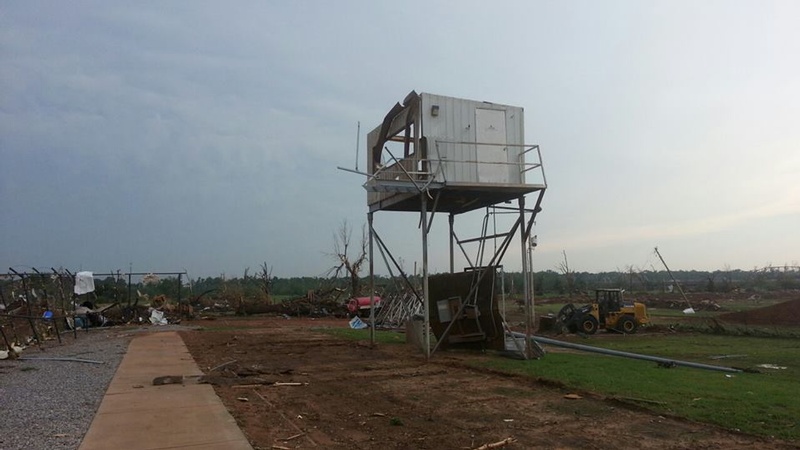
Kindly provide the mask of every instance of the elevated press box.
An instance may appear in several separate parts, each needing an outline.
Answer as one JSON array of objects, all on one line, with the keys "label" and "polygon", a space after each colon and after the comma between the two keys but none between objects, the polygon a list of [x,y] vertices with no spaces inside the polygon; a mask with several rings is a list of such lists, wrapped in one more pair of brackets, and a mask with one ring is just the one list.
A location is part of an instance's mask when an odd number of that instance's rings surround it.
[{"label": "elevated press box", "polygon": [[419,191],[424,190],[438,194],[437,211],[459,213],[511,200],[546,187],[538,145],[525,144],[523,108],[499,104],[421,93],[411,92],[402,102],[395,105],[386,116],[382,124],[368,133],[368,172],[370,177],[364,186],[367,191],[370,210],[419,211]]}]

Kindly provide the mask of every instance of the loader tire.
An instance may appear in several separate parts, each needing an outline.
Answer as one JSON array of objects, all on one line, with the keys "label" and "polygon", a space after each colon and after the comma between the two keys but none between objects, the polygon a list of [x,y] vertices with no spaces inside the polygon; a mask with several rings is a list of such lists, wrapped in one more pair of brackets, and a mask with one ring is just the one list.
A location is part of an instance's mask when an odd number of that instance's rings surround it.
[{"label": "loader tire", "polygon": [[557,315],[557,320],[561,322],[566,324],[570,322],[575,312],[575,308],[573,304],[570,303],[562,307]]},{"label": "loader tire", "polygon": [[571,333],[576,333],[578,330],[577,322],[575,319],[575,313],[576,309],[573,304],[567,304],[561,308],[556,317],[557,322],[567,329]]},{"label": "loader tire", "polygon": [[598,329],[598,323],[597,319],[593,316],[588,314],[583,316],[580,320],[579,324],[578,329],[582,332],[589,335],[595,334]]},{"label": "loader tire", "polygon": [[631,317],[626,315],[619,318],[619,319],[616,325],[616,329],[620,332],[624,334],[632,334],[636,333],[638,327],[636,321]]}]

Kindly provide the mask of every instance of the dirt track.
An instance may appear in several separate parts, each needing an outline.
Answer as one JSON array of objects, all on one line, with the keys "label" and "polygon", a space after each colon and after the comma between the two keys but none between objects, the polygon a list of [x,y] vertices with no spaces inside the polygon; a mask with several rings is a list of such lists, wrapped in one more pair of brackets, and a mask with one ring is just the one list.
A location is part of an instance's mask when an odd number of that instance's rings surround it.
[{"label": "dirt track", "polygon": [[[728,432],[715,427],[667,418],[599,398],[565,399],[566,390],[542,385],[528,379],[472,369],[465,364],[468,359],[488,357],[473,353],[439,353],[428,363],[408,346],[385,344],[371,350],[366,343],[338,339],[317,330],[321,327],[346,327],[346,320],[253,318],[194,322],[207,330],[183,332],[182,336],[199,366],[208,374],[218,393],[256,449],[281,448],[402,449],[469,449],[511,437],[517,441],[506,449],[671,448],[795,448],[766,440]],[[299,386],[265,386],[275,381],[304,383]]]}]

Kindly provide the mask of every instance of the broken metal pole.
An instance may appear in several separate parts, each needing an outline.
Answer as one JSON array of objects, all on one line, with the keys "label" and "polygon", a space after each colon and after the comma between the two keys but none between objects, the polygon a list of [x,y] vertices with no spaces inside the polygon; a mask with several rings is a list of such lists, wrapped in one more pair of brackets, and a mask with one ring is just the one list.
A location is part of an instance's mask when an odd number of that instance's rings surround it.
[{"label": "broken metal pole", "polygon": [[[730,373],[740,373],[743,371],[735,368],[697,363],[634,353],[590,346],[562,341],[535,335],[531,337],[531,341],[538,343],[577,350],[614,356],[623,357],[648,361],[669,365],[682,366],[701,369],[725,372]],[[520,338],[524,338],[525,334],[513,331],[512,336]]]},{"label": "broken metal pole", "polygon": [[657,247],[654,248],[655,252],[659,258],[666,269],[668,273],[680,292],[687,304],[689,308],[693,308],[682,288],[674,276],[661,255]]},{"label": "broken metal pole", "polygon": [[32,361],[56,361],[77,362],[95,364],[104,364],[104,362],[102,361],[84,359],[63,357],[21,357],[17,360]]}]

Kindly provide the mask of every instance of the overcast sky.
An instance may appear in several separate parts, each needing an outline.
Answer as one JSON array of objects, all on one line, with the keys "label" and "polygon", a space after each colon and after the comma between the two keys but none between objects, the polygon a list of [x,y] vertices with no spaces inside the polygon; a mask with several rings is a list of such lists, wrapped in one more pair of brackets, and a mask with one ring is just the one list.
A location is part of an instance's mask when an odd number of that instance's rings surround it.
[{"label": "overcast sky", "polygon": [[[800,259],[800,5],[794,1],[584,1],[456,2],[292,1],[48,2],[3,0],[0,4],[0,270],[59,267],[88,270],[188,271],[191,276],[240,275],[266,261],[277,276],[321,275],[332,264],[333,235],[345,220],[358,229],[366,219],[367,206],[362,177],[335,169],[354,166],[358,120],[362,123],[361,159],[366,133],[411,90],[525,107],[526,142],[541,144],[549,185],[535,230],[540,239],[534,262],[538,270],[555,269],[563,249],[575,271],[660,267],[652,249],[657,245],[672,269],[719,269],[795,263]],[[420,259],[421,245],[416,214],[377,213],[376,229],[407,268]],[[431,271],[448,270],[446,216],[437,216],[431,234]],[[456,218],[464,237],[477,231],[483,212]],[[519,270],[518,242],[503,263]]]}]

